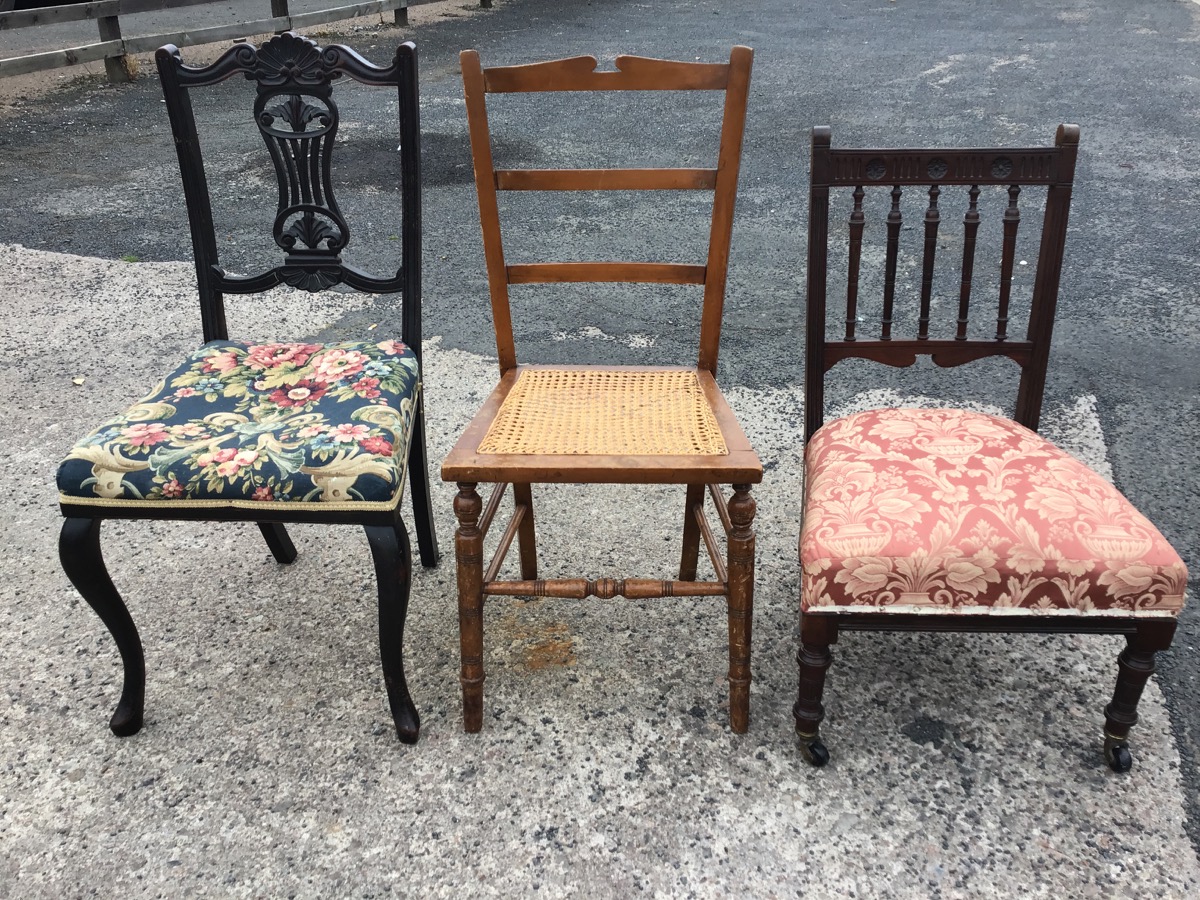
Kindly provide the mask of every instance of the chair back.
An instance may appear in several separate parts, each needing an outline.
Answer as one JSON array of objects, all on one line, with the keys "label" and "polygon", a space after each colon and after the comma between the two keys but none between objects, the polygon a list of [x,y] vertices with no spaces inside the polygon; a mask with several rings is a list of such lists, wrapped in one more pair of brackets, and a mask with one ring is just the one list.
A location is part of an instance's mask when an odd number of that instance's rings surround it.
[{"label": "chair back", "polygon": [[[727,65],[668,61],[632,56],[618,56],[615,71],[596,71],[597,59],[585,56],[533,64],[482,69],[477,51],[467,50],[461,56],[468,119],[498,355],[502,373],[517,366],[509,298],[509,284],[612,282],[703,285],[699,366],[715,373],[717,359],[735,198],[753,53],[749,47],[734,47]],[[563,91],[723,91],[725,95],[717,160],[714,168],[495,169],[485,100],[488,93],[562,92]],[[692,264],[635,261],[557,262],[527,262],[507,264],[502,241],[496,191],[624,191],[701,190],[714,192],[706,260]]]},{"label": "chair back", "polygon": [[[194,250],[205,340],[228,339],[223,294],[257,293],[283,283],[312,293],[339,284],[370,293],[404,293],[402,339],[419,355],[420,347],[421,225],[419,119],[416,48],[410,41],[400,45],[390,66],[376,67],[346,46],[319,47],[313,40],[284,32],[257,46],[240,42],[207,67],[187,67],[173,44],[158,49],[156,58],[182,174]],[[221,266],[205,170],[191,98],[192,89],[213,85],[239,74],[257,85],[251,114],[264,143],[278,183],[278,198],[271,235],[283,258],[248,276],[230,275]],[[401,266],[394,274],[373,276],[342,260],[342,253],[351,239],[350,227],[333,194],[332,165],[340,118],[333,96],[333,82],[345,75],[364,85],[390,87],[399,93],[401,226]]]},{"label": "chair back", "polygon": [[[829,127],[813,128],[807,282],[806,442],[823,423],[825,375],[839,360],[859,357],[898,367],[912,366],[919,355],[929,355],[935,364],[948,368],[991,356],[1005,356],[1022,367],[1014,419],[1032,429],[1038,428],[1065,242],[1079,136],[1077,125],[1060,125],[1054,147],[1026,149],[833,149]],[[943,340],[930,336],[935,261],[942,215],[938,200],[946,186],[966,187],[961,273],[958,279],[957,315],[953,335]],[[979,201],[981,187],[998,186],[1008,189],[999,229],[998,309],[994,339],[967,336],[973,282],[977,280],[976,245],[982,217]],[[907,188],[920,186],[929,196],[920,229],[912,228],[922,236],[917,334],[900,338],[892,333],[903,220],[900,201]],[[1022,187],[1045,187],[1045,205],[1025,339],[1013,340],[1008,333]],[[863,199],[869,190],[891,190],[883,262],[881,315],[877,333],[867,336],[860,333],[859,298],[863,235],[867,220]],[[829,240],[830,191],[837,188],[852,189],[848,228],[848,261],[844,333],[831,340],[826,330],[826,299]]]}]

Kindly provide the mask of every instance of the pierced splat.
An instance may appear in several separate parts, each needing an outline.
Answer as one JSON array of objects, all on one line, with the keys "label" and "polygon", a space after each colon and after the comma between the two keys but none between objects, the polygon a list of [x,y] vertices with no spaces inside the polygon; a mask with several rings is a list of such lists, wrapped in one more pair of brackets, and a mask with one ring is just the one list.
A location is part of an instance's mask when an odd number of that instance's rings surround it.
[{"label": "pierced splat", "polygon": [[338,109],[330,98],[328,86],[310,94],[287,93],[262,86],[255,105],[255,118],[274,165],[279,187],[278,209],[273,224],[273,237],[277,245],[289,254],[283,268],[285,282],[312,290],[325,287],[323,273],[334,279],[341,264],[340,252],[349,241],[350,230],[333,196],[331,178],[332,154],[338,126]]},{"label": "pierced splat", "polygon": [[[256,293],[282,283],[312,292],[341,283],[358,290],[376,293],[400,293],[408,290],[410,278],[402,268],[394,274],[375,277],[343,261],[341,255],[351,239],[351,228],[335,200],[332,187],[332,165],[340,114],[332,98],[333,82],[345,76],[363,84],[394,87],[401,93],[401,130],[418,125],[415,109],[404,97],[399,58],[388,67],[376,67],[344,46],[321,47],[306,38],[284,32],[259,47],[240,43],[211,66],[200,69],[184,66],[173,49],[159,59],[160,74],[168,88],[168,107],[183,172],[204,314],[206,340],[225,337],[223,293]],[[258,86],[252,114],[273,164],[278,184],[278,200],[272,228],[273,241],[285,255],[282,262],[248,276],[231,276],[220,265],[201,152],[187,89],[214,84],[239,74]],[[405,150],[400,154],[401,182],[416,177],[416,165]],[[415,204],[406,200],[402,218],[415,216]],[[406,259],[419,244],[419,236],[413,236]]]}]

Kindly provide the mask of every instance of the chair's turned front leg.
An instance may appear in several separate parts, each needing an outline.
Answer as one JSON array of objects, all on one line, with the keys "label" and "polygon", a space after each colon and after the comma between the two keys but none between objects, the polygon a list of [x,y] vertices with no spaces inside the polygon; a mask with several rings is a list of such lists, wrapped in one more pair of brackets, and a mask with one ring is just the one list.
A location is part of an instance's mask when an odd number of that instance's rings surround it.
[{"label": "chair's turned front leg", "polygon": [[483,537],[478,525],[482,504],[474,483],[459,483],[453,507],[459,524],[456,534],[457,577],[459,594],[459,613],[461,664],[460,680],[463,700],[464,731],[472,733],[482,729],[484,669],[482,661],[483,625]]},{"label": "chair's turned front leg", "polygon": [[749,722],[749,700],[751,677],[750,665],[755,561],[755,539],[752,524],[757,505],[750,495],[750,485],[734,485],[734,494],[727,506],[732,526],[727,543],[729,648],[730,726],[735,733],[746,733]]},{"label": "chair's turned front leg", "polygon": [[391,714],[400,741],[407,744],[417,743],[421,721],[408,689],[404,669],[403,644],[411,581],[411,547],[404,523],[397,518],[394,526],[364,526],[373,557],[378,585],[378,618],[380,655]]},{"label": "chair's turned front leg", "polygon": [[1127,637],[1127,646],[1118,658],[1118,677],[1112,701],[1106,708],[1104,755],[1110,767],[1120,773],[1129,771],[1132,766],[1132,759],[1128,744],[1128,734],[1138,720],[1137,707],[1146,683],[1155,670],[1156,651],[1168,649],[1176,627],[1175,619],[1143,622],[1139,624],[1137,633]]},{"label": "chair's turned front leg", "polygon": [[801,615],[800,649],[797,657],[799,665],[799,683],[798,698],[793,710],[796,731],[800,741],[800,749],[806,760],[814,766],[823,766],[829,761],[829,753],[820,738],[819,728],[825,714],[822,699],[827,671],[833,660],[828,646],[836,640],[836,626],[827,616]]},{"label": "chair's turned front leg", "polygon": [[143,725],[145,682],[145,668],[143,650],[139,635],[130,615],[106,570],[99,542],[101,520],[97,518],[69,518],[64,521],[59,544],[60,559],[68,578],[108,628],[114,639],[123,661],[124,675],[122,694],[116,709],[110,720],[110,728],[115,735],[124,737],[137,733]]}]

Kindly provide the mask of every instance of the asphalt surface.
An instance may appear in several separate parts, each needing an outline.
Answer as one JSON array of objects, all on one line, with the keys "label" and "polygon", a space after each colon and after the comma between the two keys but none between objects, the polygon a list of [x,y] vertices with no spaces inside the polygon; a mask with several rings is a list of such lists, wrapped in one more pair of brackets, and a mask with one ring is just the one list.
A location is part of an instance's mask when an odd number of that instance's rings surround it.
[{"label": "asphalt surface", "polygon": [[[1200,575],[1200,490],[1195,474],[1200,431],[1200,254],[1200,180],[1196,177],[1200,132],[1200,6],[1181,0],[1109,5],[1093,0],[986,5],[951,2],[762,2],[735,6],[716,2],[565,2],[513,0],[483,15],[470,6],[407,32],[357,23],[347,33],[325,28],[377,61],[399,37],[418,40],[421,64],[425,201],[425,323],[444,350],[488,357],[494,350],[457,62],[459,48],[477,47],[488,65],[590,53],[608,62],[619,52],[674,58],[722,59],[732,43],[749,44],[756,52],[722,348],[721,381],[730,388],[766,394],[802,384],[803,290],[808,130],[814,124],[832,125],[835,146],[1032,145],[1049,143],[1060,121],[1082,126],[1081,150],[1047,393],[1047,408],[1064,408],[1091,396],[1114,481],[1180,551],[1192,572]],[[0,114],[0,242],[109,260],[189,261],[186,219],[156,77],[149,76],[119,88],[92,79],[74,80]],[[603,358],[620,363],[686,361],[693,352],[693,298],[649,287],[631,305],[597,289],[583,315],[536,291],[517,325],[520,357],[551,362]],[[535,226],[514,237],[519,250],[550,246],[558,258],[586,258],[594,243],[673,260],[687,256],[702,209],[676,199],[648,211],[585,195],[564,214],[526,197]],[[528,165],[587,164],[610,144],[636,157],[639,135],[668,144],[687,137],[652,111],[633,121],[606,107],[607,124],[596,131],[566,134],[516,103],[493,124],[521,134],[496,146]],[[1200,613],[1186,608],[1173,650],[1160,656],[1159,678],[1179,752],[1188,834],[1200,846]],[[831,384],[831,405],[845,404],[867,388],[1010,406],[1016,379],[999,365],[941,372],[919,366],[899,373],[851,367]],[[350,105],[370,123],[361,136],[348,132],[341,203],[378,222],[392,217],[390,107],[355,98]],[[252,144],[232,143],[236,109],[219,96],[198,108],[211,125],[205,150],[241,176],[215,194],[232,223],[221,236],[234,254],[250,254],[262,225],[248,204],[260,165]],[[312,331],[320,337],[353,332],[380,319],[380,309],[359,307]],[[622,224],[653,226],[649,247],[601,220],[613,212]],[[388,253],[386,236],[358,246],[367,260]],[[956,288],[950,272],[940,284],[946,311]]]}]

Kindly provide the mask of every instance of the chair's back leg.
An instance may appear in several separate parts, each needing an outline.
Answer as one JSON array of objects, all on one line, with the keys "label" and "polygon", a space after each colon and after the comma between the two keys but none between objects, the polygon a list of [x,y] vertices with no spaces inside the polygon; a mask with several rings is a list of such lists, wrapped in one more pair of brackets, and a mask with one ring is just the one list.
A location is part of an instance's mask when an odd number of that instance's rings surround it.
[{"label": "chair's back leg", "polygon": [[278,563],[286,565],[294,562],[297,556],[297,551],[287,532],[285,527],[282,523],[274,522],[259,522],[258,526],[273,556]]},{"label": "chair's back leg", "polygon": [[435,567],[440,559],[433,514],[432,499],[429,476],[425,429],[424,396],[423,391],[418,399],[413,422],[413,431],[408,460],[409,478],[419,554],[423,567]]},{"label": "chair's back leg", "polygon": [[145,668],[143,650],[138,632],[128,611],[107,572],[102,556],[99,539],[101,522],[99,518],[68,518],[64,521],[59,544],[60,559],[67,576],[85,600],[100,617],[112,635],[122,657],[124,672],[122,695],[110,722],[110,728],[116,736],[128,736],[139,732],[143,723],[145,684]]},{"label": "chair's back leg", "polygon": [[522,580],[537,580],[537,561],[536,542],[531,484],[526,483],[513,483],[514,505],[525,507],[518,532],[518,538],[521,572]]},{"label": "chair's back leg", "polygon": [[699,545],[701,537],[700,527],[697,521],[695,510],[698,505],[702,508],[704,501],[705,484],[687,485],[681,559],[679,577],[680,581],[695,581],[697,576]]},{"label": "chair's back leg", "polygon": [[409,744],[417,743],[420,725],[419,715],[410,695],[404,673],[403,642],[411,579],[411,553],[408,535],[402,520],[397,516],[394,526],[364,526],[373,557],[378,585],[379,641],[381,660],[391,713],[400,741]]}]

